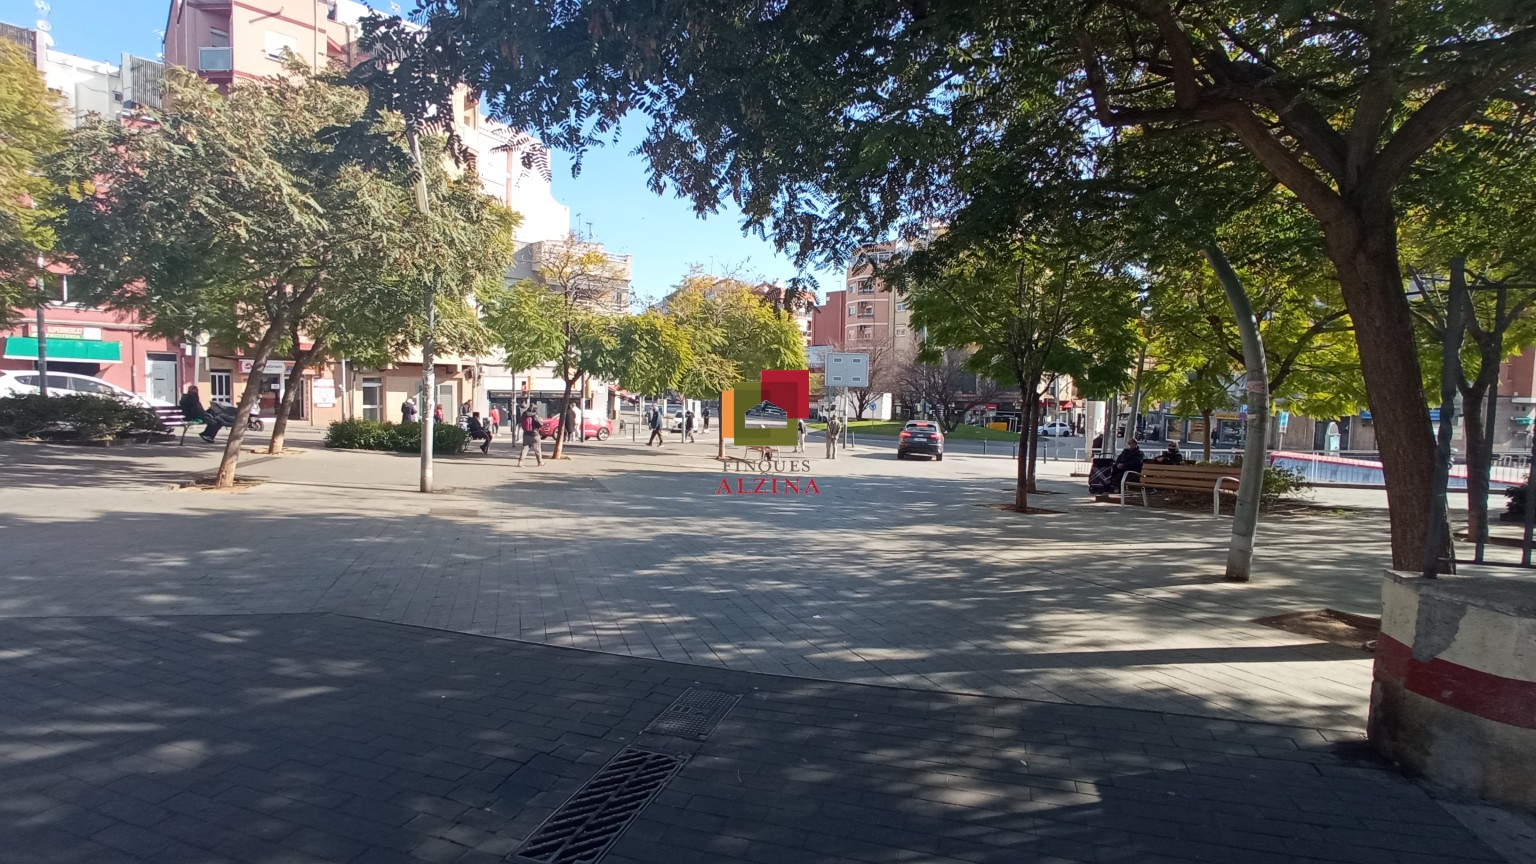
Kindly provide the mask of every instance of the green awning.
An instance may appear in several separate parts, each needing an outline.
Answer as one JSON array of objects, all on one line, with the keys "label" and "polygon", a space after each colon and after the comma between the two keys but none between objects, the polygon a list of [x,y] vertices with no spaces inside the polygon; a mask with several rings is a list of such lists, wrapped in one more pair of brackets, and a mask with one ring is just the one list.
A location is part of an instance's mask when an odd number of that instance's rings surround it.
[{"label": "green awning", "polygon": [[[121,362],[120,343],[115,341],[107,341],[49,337],[46,346],[48,359],[68,362],[109,363]],[[6,337],[3,355],[5,359],[37,360],[38,340],[33,337]]]},{"label": "green awning", "polygon": [[1513,418],[1514,424],[1518,427],[1531,427],[1533,424],[1533,418],[1528,415],[1526,416],[1517,416]]}]

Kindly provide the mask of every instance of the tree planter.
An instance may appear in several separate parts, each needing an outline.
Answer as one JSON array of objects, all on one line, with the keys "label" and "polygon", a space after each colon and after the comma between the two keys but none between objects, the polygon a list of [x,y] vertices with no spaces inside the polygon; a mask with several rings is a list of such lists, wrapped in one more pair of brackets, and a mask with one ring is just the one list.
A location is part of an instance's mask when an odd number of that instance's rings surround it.
[{"label": "tree planter", "polygon": [[1536,811],[1536,589],[1521,577],[1458,577],[1430,580],[1414,575],[1386,570],[1383,577],[1383,617],[1377,651],[1368,732],[1374,746],[1408,772],[1493,801]]}]

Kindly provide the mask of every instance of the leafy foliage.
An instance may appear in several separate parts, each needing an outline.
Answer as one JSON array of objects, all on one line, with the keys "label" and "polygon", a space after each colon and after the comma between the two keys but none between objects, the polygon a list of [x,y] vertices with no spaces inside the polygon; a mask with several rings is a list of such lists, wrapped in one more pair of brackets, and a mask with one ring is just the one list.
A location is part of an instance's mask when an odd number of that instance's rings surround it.
[{"label": "leafy foliage", "polygon": [[60,146],[63,130],[58,99],[48,90],[40,71],[27,62],[19,47],[9,42],[0,42],[0,211],[0,324],[14,308],[35,305],[37,292],[38,254],[53,248],[54,232],[48,221],[55,213],[50,200],[54,187],[41,170],[46,159]]},{"label": "leafy foliage", "polygon": [[23,395],[0,397],[0,437],[100,440],[128,433],[157,431],[164,428],[153,411],[110,397],[79,394],[64,396]]},{"label": "leafy foliage", "polygon": [[[366,92],[325,75],[312,75],[298,63],[278,77],[240,84],[223,96],[184,70],[169,70],[165,82],[168,109],[153,123],[95,122],[77,132],[52,171],[67,189],[59,241],[90,301],[138,314],[156,334],[179,337],[206,331],[223,344],[249,346],[256,366],[303,333],[334,350],[375,362],[396,357],[425,331],[424,288],[431,282],[437,291],[439,340],[474,349],[485,341],[467,301],[470,292],[500,278],[510,260],[515,216],[478,192],[471,179],[451,178],[430,144],[425,177],[437,205],[429,215],[417,211],[414,200],[415,169],[402,143],[400,121],[369,106]],[[232,481],[246,414],[255,400],[259,383],[254,376],[243,394],[219,474],[220,483]]]},{"label": "leafy foliage", "polygon": [[[325,442],[327,448],[374,450],[402,452],[418,452],[421,446],[421,429],[419,423],[397,423],[363,420],[335,421],[328,427]],[[433,441],[434,453],[446,455],[462,454],[465,450],[469,439],[466,431],[453,424],[434,423]]]}]

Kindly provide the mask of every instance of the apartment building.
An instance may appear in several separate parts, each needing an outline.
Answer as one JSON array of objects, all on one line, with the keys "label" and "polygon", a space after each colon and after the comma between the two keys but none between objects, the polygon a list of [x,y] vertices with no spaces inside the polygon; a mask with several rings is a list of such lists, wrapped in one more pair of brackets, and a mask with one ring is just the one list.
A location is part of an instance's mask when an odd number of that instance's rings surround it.
[{"label": "apartment building", "polygon": [[861,249],[854,256],[847,269],[843,289],[828,292],[824,302],[815,307],[811,315],[811,344],[841,351],[873,350],[880,347],[891,348],[902,354],[915,352],[921,337],[911,325],[911,314],[904,299],[888,289],[885,283],[876,273],[878,267],[887,263],[905,248],[904,244],[886,243]]}]

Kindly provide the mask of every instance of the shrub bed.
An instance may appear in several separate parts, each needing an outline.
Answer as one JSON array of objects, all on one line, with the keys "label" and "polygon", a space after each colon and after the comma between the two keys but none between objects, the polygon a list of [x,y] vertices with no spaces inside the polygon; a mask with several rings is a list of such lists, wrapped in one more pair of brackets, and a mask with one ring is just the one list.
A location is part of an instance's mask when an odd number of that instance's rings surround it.
[{"label": "shrub bed", "polygon": [[0,438],[39,438],[53,440],[100,440],[141,433],[166,430],[152,411],[111,397],[79,394],[64,396],[46,396],[31,394],[0,397]]},{"label": "shrub bed", "polygon": [[[421,443],[419,423],[399,424],[381,421],[357,420],[347,420],[330,423],[324,445],[331,448],[407,452],[419,452]],[[435,453],[446,455],[462,454],[467,448],[468,433],[454,424],[434,424],[433,447]]]}]

